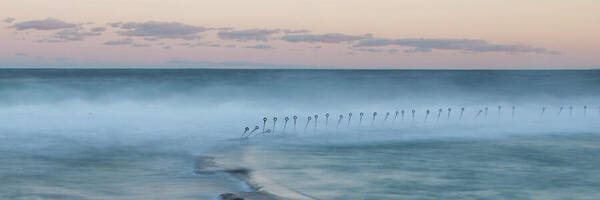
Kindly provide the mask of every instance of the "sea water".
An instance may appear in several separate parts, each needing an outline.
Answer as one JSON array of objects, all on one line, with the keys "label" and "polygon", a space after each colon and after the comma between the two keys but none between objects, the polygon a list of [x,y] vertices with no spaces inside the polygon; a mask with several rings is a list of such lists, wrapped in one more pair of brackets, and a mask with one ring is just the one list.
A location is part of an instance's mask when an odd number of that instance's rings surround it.
[{"label": "sea water", "polygon": [[[294,199],[595,199],[599,198],[600,116],[600,71],[490,71],[380,70],[240,70],[184,69],[1,69],[0,74],[0,199],[215,199],[221,193],[260,191]],[[266,129],[273,129],[272,117],[279,117],[273,133],[255,132],[250,138],[239,140],[244,127],[262,126],[262,117],[268,117]],[[291,119],[283,131],[284,116],[299,116],[295,132]],[[312,120],[305,131],[306,117],[319,114],[317,128]],[[241,177],[231,173],[228,169],[245,169],[250,173]],[[216,163],[208,167],[197,163],[208,157]],[[393,113],[405,109],[404,121]],[[476,116],[477,112],[487,107],[488,115]],[[358,124],[359,112],[365,113],[362,125]],[[340,126],[336,129],[339,114],[345,115]],[[324,113],[331,113],[326,129]],[[372,122],[372,113],[376,111],[378,115]],[[348,112],[354,113],[348,124]],[[384,121],[386,111],[392,114]],[[458,114],[464,106],[463,118]],[[432,113],[425,119],[426,109]],[[440,107],[444,113],[437,117]],[[582,106],[587,106],[585,117]],[[410,114],[415,109],[415,120]],[[548,108],[542,115],[542,107]]]}]

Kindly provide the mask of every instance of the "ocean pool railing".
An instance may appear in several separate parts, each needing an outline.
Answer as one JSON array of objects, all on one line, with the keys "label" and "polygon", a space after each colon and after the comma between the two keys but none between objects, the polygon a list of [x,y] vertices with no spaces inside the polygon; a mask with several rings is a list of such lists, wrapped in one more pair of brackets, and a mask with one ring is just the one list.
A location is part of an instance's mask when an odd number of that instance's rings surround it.
[{"label": "ocean pool railing", "polygon": [[[453,120],[457,122],[479,122],[490,121],[488,118],[488,107],[476,109],[467,109],[464,107],[460,107],[460,112],[453,118],[452,107],[446,108],[446,122],[452,122]],[[369,126],[363,126],[364,111],[359,113],[359,120],[352,126],[352,112],[344,112],[347,113],[346,129],[352,128],[373,127],[379,124],[385,127],[391,112],[385,112],[383,119],[378,121],[378,112],[372,112],[371,122]],[[262,131],[256,132],[260,129],[260,125],[255,125],[251,131],[249,127],[244,127],[240,137],[244,138],[272,133],[276,134],[277,123],[278,117],[272,117],[272,127],[267,129],[268,117],[262,117]],[[392,122],[393,126],[398,126],[397,120],[399,115],[401,124],[416,124],[415,118],[417,114],[417,110],[413,108],[411,111],[411,122],[405,122],[405,110],[403,109],[394,111],[394,116]],[[542,106],[537,115],[537,120],[542,120],[563,119],[561,114],[566,107],[562,106],[557,108],[557,114],[553,116],[545,114],[550,110],[547,106]],[[312,128],[313,132],[318,132],[319,120],[318,122],[319,114],[307,115],[303,133],[307,133]],[[428,120],[431,111],[428,109],[424,109],[424,124],[430,124],[441,123],[441,117],[444,113],[444,109],[439,107],[436,120]],[[507,121],[507,119],[503,118],[502,105],[497,105],[497,116],[496,121]],[[280,133],[287,134],[287,124],[290,119],[289,115],[283,117],[284,121]],[[324,114],[325,118],[323,131],[329,131],[329,124],[330,112]],[[583,105],[579,117],[588,118],[588,105]],[[339,114],[335,129],[343,129],[341,125],[345,115]],[[511,106],[510,120],[514,120],[517,115],[517,106]],[[297,133],[296,125],[299,119],[297,115],[291,115],[293,120],[293,133]],[[467,121],[463,121],[465,115],[468,115],[467,110],[474,111],[472,120]],[[574,106],[568,106],[570,120],[574,118]],[[597,116],[600,118],[600,106],[598,106]],[[530,114],[529,119],[535,119]],[[311,121],[313,122],[311,127]]]}]

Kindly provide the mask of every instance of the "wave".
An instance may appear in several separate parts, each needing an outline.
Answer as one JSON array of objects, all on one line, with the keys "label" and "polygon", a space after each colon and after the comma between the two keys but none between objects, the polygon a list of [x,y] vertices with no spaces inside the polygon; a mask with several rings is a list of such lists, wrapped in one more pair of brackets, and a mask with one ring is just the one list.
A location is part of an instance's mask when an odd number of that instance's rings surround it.
[{"label": "wave", "polygon": [[261,117],[280,117],[299,115],[303,121],[307,115],[330,113],[341,114],[379,111],[381,116],[386,112],[415,109],[420,122],[426,109],[431,109],[433,118],[438,108],[452,108],[455,113],[463,106],[471,120],[478,110],[489,107],[491,117],[495,117],[495,109],[499,104],[504,107],[504,118],[507,119],[510,106],[517,105],[517,119],[535,120],[542,107],[547,107],[549,116],[554,115],[559,107],[564,106],[566,115],[568,105],[574,107],[575,116],[580,116],[581,108],[587,104],[589,117],[596,114],[600,97],[600,71],[486,71],[402,70],[211,70],[159,69],[155,70],[111,69],[102,70],[68,69],[13,70],[1,69],[0,74],[0,118],[7,123],[0,125],[0,129],[35,132],[60,128],[66,132],[72,132],[84,130],[111,129],[117,132],[129,132],[133,130],[184,132],[196,131],[213,136],[237,136],[242,128],[262,124]]},{"label": "wave", "polygon": [[[523,122],[507,121],[494,121],[483,123],[466,123],[460,124],[445,122],[418,123],[410,124],[405,123],[389,124],[385,126],[380,125],[372,127],[368,126],[326,130],[322,129],[315,132],[312,128],[307,132],[293,132],[262,135],[247,138],[227,140],[219,145],[208,154],[215,170],[230,174],[248,185],[252,192],[232,193],[236,197],[241,197],[246,194],[257,193],[279,199],[321,199],[311,194],[295,188],[292,185],[298,185],[293,178],[289,179],[290,174],[285,174],[286,169],[277,169],[278,163],[294,162],[293,154],[287,155],[277,152],[281,147],[285,147],[288,152],[295,146],[301,147],[317,154],[327,154],[327,149],[334,149],[338,147],[349,148],[354,147],[363,149],[376,148],[390,144],[435,141],[453,142],[470,141],[499,141],[509,138],[523,138],[552,135],[561,135],[566,136],[574,134],[596,133],[600,125],[595,124],[595,119],[549,123],[542,121],[527,121]],[[306,181],[306,177],[297,177],[298,181],[302,180]],[[302,162],[297,164],[302,167]],[[276,166],[266,166],[272,164]],[[291,164],[286,167],[294,166]]]},{"label": "wave", "polygon": [[[226,173],[241,180],[245,189],[235,195],[262,195],[266,198],[317,199],[274,179],[275,175],[257,161],[271,155],[260,151],[261,145],[334,145],[365,143],[376,144],[389,141],[487,139],[519,135],[590,133],[597,132],[598,104],[600,97],[600,71],[479,71],[325,70],[49,70],[0,70],[0,138],[21,137],[23,142],[12,144],[0,141],[0,150],[15,149],[32,152],[44,149],[52,143],[39,138],[64,138],[68,140],[85,141],[84,146],[98,146],[93,151],[104,148],[143,144],[149,149],[183,152],[187,155],[201,155],[214,157],[214,165],[205,158],[198,158],[196,173]],[[243,141],[227,139],[239,138],[244,127],[262,126],[262,117],[280,118],[274,133],[255,136]],[[356,114],[349,129],[344,122],[340,129],[334,129],[337,118],[331,118],[329,130],[325,130],[323,118],[324,113],[347,116],[350,111]],[[416,109],[415,121],[410,120],[408,113],[406,122],[388,120],[384,122],[383,113]],[[294,136],[290,123],[285,135],[282,130],[282,118],[293,115],[299,116],[298,130]],[[358,112],[366,112],[368,117],[374,110],[379,112],[375,126],[369,126],[371,118],[367,118],[363,127],[357,124]],[[304,131],[307,116],[321,115],[317,131],[312,124]],[[64,147],[63,152],[73,152],[68,142],[58,141],[50,145]],[[488,119],[483,116],[476,117],[478,111],[490,107]],[[461,120],[456,113],[462,107],[466,108],[465,117]],[[517,106],[516,116],[511,118],[509,107]],[[436,119],[439,107],[445,111],[443,117]],[[452,108],[453,112],[450,118],[446,118],[446,108]],[[572,117],[568,112],[569,105],[574,107]],[[432,112],[425,123],[426,109]],[[503,106],[502,112],[495,111],[498,104]],[[583,106],[588,106],[587,117],[583,112]],[[559,116],[559,107],[566,109]],[[541,116],[542,108],[546,108],[545,115]],[[53,151],[44,151],[49,154],[58,154]]]},{"label": "wave", "polygon": [[289,199],[300,200],[313,200],[317,199],[301,192],[290,188],[283,184],[271,179],[267,172],[263,171],[264,168],[257,166],[257,157],[255,146],[246,144],[242,141],[238,140],[231,140],[224,143],[227,149],[217,148],[212,152],[204,156],[196,158],[196,173],[226,173],[237,179],[247,186],[248,190],[239,192],[229,192],[218,195],[222,200],[240,198],[252,200],[285,200]]}]

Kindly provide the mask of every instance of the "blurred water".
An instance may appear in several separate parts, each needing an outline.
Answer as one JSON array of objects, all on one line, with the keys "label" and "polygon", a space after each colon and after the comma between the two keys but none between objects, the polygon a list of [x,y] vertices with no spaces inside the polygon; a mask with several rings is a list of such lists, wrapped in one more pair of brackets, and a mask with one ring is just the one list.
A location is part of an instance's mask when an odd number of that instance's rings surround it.
[{"label": "blurred water", "polygon": [[598,169],[600,152],[600,138],[598,134],[584,134],[570,133],[567,135],[517,136],[500,139],[438,139],[400,140],[373,142],[361,142],[341,144],[330,143],[312,144],[302,143],[279,145],[263,145],[250,146],[243,151],[248,160],[242,164],[257,170],[275,183],[283,185],[294,191],[300,191],[318,199],[545,199],[600,199],[600,169]]},{"label": "blurred water", "polygon": [[[198,156],[220,156],[222,151],[238,152],[227,159],[252,170],[273,184],[320,199],[553,199],[597,199],[598,180],[595,159],[598,155],[600,71],[501,71],[293,70],[87,69],[40,69],[34,70],[0,69],[0,199],[211,199],[223,192],[248,191],[248,186],[225,173],[194,174],[194,163]],[[283,116],[299,115],[298,132],[292,134],[292,123],[288,124],[286,137],[257,136],[244,143],[230,140],[239,137],[244,126],[262,125],[261,117],[268,117],[270,129],[273,117],[279,117],[274,135],[282,135]],[[319,114],[317,132],[312,121],[305,132],[306,116]],[[405,121],[393,120],[395,110],[406,110]],[[363,126],[358,126],[358,112],[366,112]],[[331,113],[328,130],[324,126],[324,112]],[[489,108],[489,115],[475,118],[477,111]],[[340,129],[335,129],[339,113],[345,116]],[[373,127],[369,126],[373,111],[379,112]],[[348,128],[347,112],[355,113]],[[463,119],[458,114],[461,106],[466,108]],[[510,117],[513,104],[516,108],[516,117]],[[409,114],[412,109],[416,110],[414,122]],[[429,109],[432,113],[425,122],[425,111]],[[385,112],[393,113],[384,123]],[[546,107],[545,115],[541,115],[541,107]],[[437,120],[439,108],[444,111]],[[446,108],[452,108],[449,119]],[[588,107],[584,117],[583,105]]]}]

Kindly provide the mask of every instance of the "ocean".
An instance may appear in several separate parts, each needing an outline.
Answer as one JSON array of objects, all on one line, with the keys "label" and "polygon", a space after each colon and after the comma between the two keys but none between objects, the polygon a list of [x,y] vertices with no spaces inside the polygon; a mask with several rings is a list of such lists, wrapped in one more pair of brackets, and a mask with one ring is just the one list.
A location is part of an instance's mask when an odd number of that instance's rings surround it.
[{"label": "ocean", "polygon": [[595,70],[335,70],[181,69],[0,69],[0,199],[16,200],[199,199],[334,199],[600,199],[600,79],[600,71]]}]

